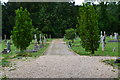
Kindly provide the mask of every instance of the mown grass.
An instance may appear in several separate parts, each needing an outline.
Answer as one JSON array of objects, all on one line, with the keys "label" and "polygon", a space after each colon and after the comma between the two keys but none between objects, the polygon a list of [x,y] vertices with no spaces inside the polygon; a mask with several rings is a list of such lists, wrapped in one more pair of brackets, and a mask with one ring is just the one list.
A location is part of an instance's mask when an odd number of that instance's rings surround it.
[{"label": "mown grass", "polygon": [[[85,55],[98,56],[118,56],[118,49],[119,51],[118,47],[119,49],[118,44],[120,44],[120,42],[107,42],[110,40],[114,40],[112,39],[111,39],[108,37],[107,36],[106,41],[105,51],[102,51],[101,42],[98,49],[98,50],[94,52],[96,53],[92,54],[89,52],[85,51],[85,50],[81,45],[80,40],[81,42],[80,38],[76,38],[74,41],[74,43],[72,43],[72,49],[71,47],[72,50],[80,55]],[[115,51],[113,51],[113,49],[115,46]],[[64,40],[67,42],[68,42],[68,40]]]},{"label": "mown grass", "polygon": [[[0,65],[2,65],[4,67],[8,67],[10,63],[9,59],[10,60],[11,59],[18,58],[19,59],[23,57],[32,57],[35,58],[43,55],[43,54],[46,50],[49,45],[49,43],[47,43],[52,41],[52,39],[47,39],[47,41],[45,42],[47,42],[43,48],[39,48],[41,49],[36,52],[30,52],[16,53],[20,51],[12,44],[11,47],[11,52],[7,54],[0,54],[1,60],[0,58],[1,62],[0,60]],[[5,47],[6,49],[6,44],[3,40],[1,44],[0,42],[0,44],[2,47],[1,52]],[[26,49],[31,50],[35,49],[34,48],[34,44],[32,42],[29,47]],[[34,41],[35,40],[31,41],[34,42]],[[22,56],[20,56],[21,54]],[[23,55],[24,55],[25,56],[23,56]]]}]

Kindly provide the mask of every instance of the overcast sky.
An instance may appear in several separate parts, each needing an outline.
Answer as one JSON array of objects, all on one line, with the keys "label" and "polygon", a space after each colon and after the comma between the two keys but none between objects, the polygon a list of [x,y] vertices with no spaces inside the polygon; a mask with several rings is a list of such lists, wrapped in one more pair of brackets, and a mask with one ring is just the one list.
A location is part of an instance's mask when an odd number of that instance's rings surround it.
[{"label": "overcast sky", "polygon": [[[79,5],[83,3],[81,2],[84,2],[84,0],[75,0],[75,5]],[[1,0],[1,2],[8,2],[8,0]]]}]

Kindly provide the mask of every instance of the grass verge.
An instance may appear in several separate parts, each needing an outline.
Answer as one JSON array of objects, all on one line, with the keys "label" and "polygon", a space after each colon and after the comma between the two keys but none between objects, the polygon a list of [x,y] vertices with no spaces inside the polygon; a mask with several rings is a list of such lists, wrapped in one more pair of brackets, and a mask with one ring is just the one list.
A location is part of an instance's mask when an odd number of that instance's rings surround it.
[{"label": "grass verge", "polygon": [[118,68],[120,71],[120,63],[115,63],[115,60],[114,59],[111,59],[107,60],[103,60],[101,61],[109,65],[113,66],[113,68]]},{"label": "grass verge", "polygon": [[[82,46],[80,42],[81,41],[80,38],[76,38],[74,41],[74,43],[72,43],[72,48],[71,49],[75,52],[80,55],[85,55],[90,56],[88,55],[95,56],[118,56],[118,49],[119,51],[118,47],[119,49],[118,45],[120,42],[109,42],[107,41],[112,40],[114,40],[109,38],[109,37],[106,37],[106,42],[105,51],[102,51],[101,42],[98,49],[98,50],[94,52],[96,53],[92,54],[89,52],[85,51],[85,50]],[[65,40],[67,39],[63,40],[68,43],[69,40]],[[115,46],[115,51],[113,51],[113,49]],[[67,43],[67,45],[68,45],[68,44]]]},{"label": "grass verge", "polygon": [[[20,50],[16,49],[17,48],[13,45],[11,45],[11,52],[7,54],[0,54],[0,58],[1,62],[0,60],[0,66],[5,67],[9,67],[11,62],[10,60],[13,59],[18,58],[16,59],[20,59],[24,57],[27,58],[25,57],[30,57],[35,58],[43,55],[43,52],[48,48],[49,44],[50,41],[51,43],[52,39],[47,39],[46,43],[44,47],[39,49],[37,52],[30,52],[16,53],[16,52]],[[34,49],[34,44],[30,44],[30,46],[26,49],[30,50]],[[3,50],[6,46],[4,45],[6,45],[4,41],[3,40],[1,44],[0,42],[0,46],[2,43],[2,48]],[[33,42],[34,42],[34,41],[33,40]]]}]

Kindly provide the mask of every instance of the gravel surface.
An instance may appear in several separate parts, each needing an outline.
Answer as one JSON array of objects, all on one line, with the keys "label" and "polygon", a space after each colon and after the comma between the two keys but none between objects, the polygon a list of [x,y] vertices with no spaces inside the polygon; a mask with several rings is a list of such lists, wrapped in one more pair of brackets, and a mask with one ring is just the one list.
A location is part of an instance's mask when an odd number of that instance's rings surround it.
[{"label": "gravel surface", "polygon": [[49,47],[47,51],[46,51],[44,56],[40,56],[39,58],[33,59],[29,61],[17,61],[16,68],[15,70],[8,71],[8,68],[4,68],[4,72],[3,75],[7,75],[10,78],[114,78],[118,77],[118,71],[117,69],[113,69],[113,67],[109,65],[104,65],[106,64],[100,61],[103,59],[114,59],[117,57],[111,57],[93,56],[81,56],[77,55],[73,52],[70,51],[65,43],[62,39],[55,39],[57,40],[53,40]]}]

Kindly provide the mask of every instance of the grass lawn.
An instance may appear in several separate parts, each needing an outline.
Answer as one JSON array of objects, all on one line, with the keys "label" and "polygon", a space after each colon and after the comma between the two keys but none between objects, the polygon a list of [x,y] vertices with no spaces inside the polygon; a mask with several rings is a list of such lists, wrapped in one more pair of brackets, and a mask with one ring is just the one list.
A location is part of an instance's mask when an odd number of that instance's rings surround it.
[{"label": "grass lawn", "polygon": [[[52,39],[47,39],[47,41],[46,45],[42,48],[39,48],[41,49],[36,52],[30,53],[32,52],[19,53],[15,53],[19,51],[20,50],[16,49],[17,48],[13,45],[11,45],[11,52],[7,54],[0,54],[1,59],[0,60],[1,60],[0,65],[2,65],[3,67],[6,66],[7,68],[10,63],[9,59],[20,58],[24,56],[20,56],[21,54],[26,56],[23,57],[34,57],[32,58],[38,57],[43,55],[43,51],[44,53],[45,51],[49,45],[49,43],[47,43],[52,41]],[[1,51],[5,48],[6,48],[6,45],[4,41],[3,40],[1,44],[0,42],[0,46],[2,46],[2,48],[0,48],[0,52]],[[30,50],[33,50],[34,48],[34,44],[30,44],[30,46],[26,49]],[[34,41],[35,40],[31,41],[34,42]]]},{"label": "grass lawn", "polygon": [[[72,49],[71,47],[72,50],[80,55],[89,55],[93,56],[91,55],[96,56],[118,56],[118,52],[119,48],[118,50],[118,44],[120,44],[120,42],[109,42],[107,41],[112,40],[114,39],[110,39],[109,37],[106,37],[106,42],[105,51],[102,51],[101,42],[97,51],[95,51],[95,54],[90,54],[90,52],[85,51],[84,47],[83,49],[80,43],[80,38],[76,38],[74,41],[74,43],[72,43]],[[115,50],[113,53],[113,49],[115,46]],[[68,42],[68,40],[66,40],[64,41]]]}]

